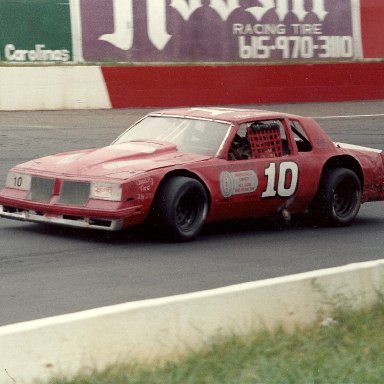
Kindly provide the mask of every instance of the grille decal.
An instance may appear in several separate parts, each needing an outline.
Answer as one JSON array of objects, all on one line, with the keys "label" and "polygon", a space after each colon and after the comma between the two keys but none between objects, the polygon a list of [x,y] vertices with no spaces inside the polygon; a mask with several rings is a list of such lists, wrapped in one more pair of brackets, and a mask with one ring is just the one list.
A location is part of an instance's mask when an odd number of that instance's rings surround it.
[{"label": "grille decal", "polygon": [[53,194],[54,188],[54,179],[45,178],[33,176],[31,182],[30,190],[27,196],[28,200],[39,202],[48,202],[51,198]]},{"label": "grille decal", "polygon": [[90,191],[90,183],[88,182],[69,181],[63,180],[61,186],[59,202],[60,204],[77,205],[79,206],[84,205],[88,202]]}]

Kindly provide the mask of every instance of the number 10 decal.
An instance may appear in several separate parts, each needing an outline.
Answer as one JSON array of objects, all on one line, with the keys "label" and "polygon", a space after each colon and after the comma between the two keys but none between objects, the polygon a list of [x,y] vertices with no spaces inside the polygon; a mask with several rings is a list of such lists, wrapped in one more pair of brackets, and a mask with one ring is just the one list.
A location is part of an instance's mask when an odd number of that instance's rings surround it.
[{"label": "number 10 decal", "polygon": [[298,181],[299,170],[298,165],[294,162],[283,162],[279,164],[279,175],[278,177],[277,190],[275,186],[276,184],[276,163],[270,163],[269,167],[265,169],[265,175],[267,178],[267,185],[266,190],[262,194],[262,198],[269,198],[274,197],[277,195],[280,197],[288,197],[292,196],[295,192],[297,187]]}]

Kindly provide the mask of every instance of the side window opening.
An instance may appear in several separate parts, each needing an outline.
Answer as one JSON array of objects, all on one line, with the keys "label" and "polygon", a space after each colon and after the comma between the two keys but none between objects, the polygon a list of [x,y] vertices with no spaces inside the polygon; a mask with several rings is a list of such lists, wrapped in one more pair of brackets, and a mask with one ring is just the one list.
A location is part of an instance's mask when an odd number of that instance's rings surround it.
[{"label": "side window opening", "polygon": [[290,126],[298,151],[301,152],[309,152],[312,150],[312,146],[302,126],[299,121],[295,120],[290,121]]},{"label": "side window opening", "polygon": [[230,146],[228,156],[228,160],[244,160],[251,159],[252,157],[251,147],[247,135],[247,124],[241,124]]},{"label": "side window opening", "polygon": [[231,145],[229,152],[229,160],[235,160],[258,158],[279,157],[289,155],[291,152],[282,120],[262,120],[260,121],[247,122],[241,125]]}]

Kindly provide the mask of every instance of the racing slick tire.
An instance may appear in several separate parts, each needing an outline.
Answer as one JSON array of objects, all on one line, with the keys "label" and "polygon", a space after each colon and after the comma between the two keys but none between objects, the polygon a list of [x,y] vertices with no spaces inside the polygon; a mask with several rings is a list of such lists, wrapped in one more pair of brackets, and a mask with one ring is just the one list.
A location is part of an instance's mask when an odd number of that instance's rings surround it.
[{"label": "racing slick tire", "polygon": [[181,242],[193,240],[201,231],[205,223],[208,212],[208,196],[206,190],[200,182],[192,178],[181,176],[175,176],[165,181],[160,187],[155,199],[152,212],[152,223],[164,240],[168,240]]},{"label": "racing slick tire", "polygon": [[311,209],[316,219],[320,220],[323,224],[331,226],[346,226],[352,223],[356,216],[360,208],[361,202],[361,183],[356,173],[349,169],[345,168],[336,168],[327,171]]}]

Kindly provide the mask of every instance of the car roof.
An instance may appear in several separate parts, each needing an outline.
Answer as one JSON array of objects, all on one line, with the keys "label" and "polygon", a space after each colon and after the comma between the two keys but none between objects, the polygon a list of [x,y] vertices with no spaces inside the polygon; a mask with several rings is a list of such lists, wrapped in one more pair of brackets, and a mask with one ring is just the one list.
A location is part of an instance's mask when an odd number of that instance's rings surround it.
[{"label": "car roof", "polygon": [[166,109],[158,111],[154,111],[148,115],[153,116],[166,116],[185,117],[203,119],[226,122],[233,123],[241,123],[246,121],[264,119],[275,119],[290,118],[297,119],[301,118],[300,116],[279,112],[264,110],[252,109],[211,107],[193,107],[189,108],[182,108]]}]

